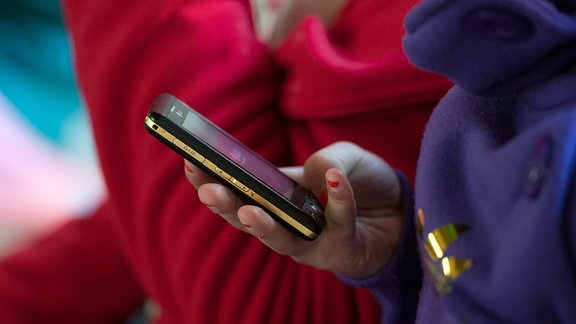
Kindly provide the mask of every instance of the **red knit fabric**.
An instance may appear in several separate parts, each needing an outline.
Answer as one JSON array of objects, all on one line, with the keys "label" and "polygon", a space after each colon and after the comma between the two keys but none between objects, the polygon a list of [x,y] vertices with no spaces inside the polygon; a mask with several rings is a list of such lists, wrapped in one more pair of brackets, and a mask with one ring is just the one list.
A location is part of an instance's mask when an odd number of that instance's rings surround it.
[{"label": "red knit fabric", "polygon": [[81,323],[119,321],[146,298],[154,301],[160,309],[159,323],[377,323],[380,312],[369,292],[345,286],[331,274],[304,266],[269,250],[257,240],[231,227],[198,202],[195,191],[183,174],[183,160],[144,131],[143,119],[154,98],[163,91],[176,95],[277,165],[300,164],[312,152],[339,139],[351,140],[378,153],[412,177],[423,128],[431,108],[449,85],[445,80],[413,69],[400,52],[401,19],[413,1],[351,1],[329,34],[315,19],[306,19],[274,54],[254,38],[247,2],[227,0],[162,1],[65,1],[66,17],[73,37],[79,81],[89,108],[109,197],[102,209],[90,218],[71,222],[57,232],[0,264],[0,317],[3,323],[36,322]]}]

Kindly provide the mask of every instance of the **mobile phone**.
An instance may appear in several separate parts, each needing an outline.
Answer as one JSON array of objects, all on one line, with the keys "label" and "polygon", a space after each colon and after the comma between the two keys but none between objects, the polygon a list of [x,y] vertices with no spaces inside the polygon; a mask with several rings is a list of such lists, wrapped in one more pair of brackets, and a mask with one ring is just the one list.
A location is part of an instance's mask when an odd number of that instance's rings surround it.
[{"label": "mobile phone", "polygon": [[192,163],[213,176],[249,203],[257,205],[264,209],[278,222],[299,236],[307,240],[314,240],[321,232],[324,219],[323,209],[312,193],[285,175],[275,166],[177,98],[169,94],[161,94],[153,103],[145,119],[145,126],[148,132]]}]

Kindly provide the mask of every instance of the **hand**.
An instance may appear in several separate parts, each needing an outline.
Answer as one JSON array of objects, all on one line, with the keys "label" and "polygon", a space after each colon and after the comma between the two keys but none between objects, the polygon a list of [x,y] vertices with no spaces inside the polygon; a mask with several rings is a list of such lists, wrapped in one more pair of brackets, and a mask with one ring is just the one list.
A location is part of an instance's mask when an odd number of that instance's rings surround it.
[{"label": "hand", "polygon": [[231,191],[190,163],[186,161],[186,174],[189,180],[198,190],[198,194],[201,201],[235,227],[257,237],[266,245],[277,252],[291,257],[298,262],[355,278],[367,277],[386,265],[392,256],[400,237],[402,226],[401,186],[398,177],[392,168],[378,157],[351,143],[341,142],[327,147],[315,153],[308,159],[303,167],[284,168],[283,171],[300,183],[312,190],[320,200],[327,200],[325,211],[326,224],[321,235],[315,241],[305,241],[284,228],[259,207],[247,205]]}]

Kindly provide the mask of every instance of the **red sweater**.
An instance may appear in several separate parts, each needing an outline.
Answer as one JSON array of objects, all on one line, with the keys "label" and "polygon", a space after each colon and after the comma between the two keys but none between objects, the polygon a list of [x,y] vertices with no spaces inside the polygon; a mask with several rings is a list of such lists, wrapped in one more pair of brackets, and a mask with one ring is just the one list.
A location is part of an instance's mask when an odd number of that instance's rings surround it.
[{"label": "red sweater", "polygon": [[226,0],[91,1],[64,1],[65,12],[74,43],[79,82],[89,107],[98,150],[109,194],[108,200],[92,217],[72,221],[53,234],[0,263],[0,317],[3,323],[37,322],[79,323],[120,321],[147,298],[159,306],[158,323],[377,323],[380,312],[370,293],[346,286],[329,273],[303,266],[273,252],[252,237],[234,229],[200,203],[183,173],[183,160],[145,132],[142,121],[155,96],[165,91],[176,95],[277,165],[301,164],[312,151],[343,138],[374,150],[412,178],[424,125],[433,106],[450,84],[440,78],[416,70],[408,64],[400,49],[401,20],[413,1],[350,1],[330,33],[315,19],[306,19],[274,54],[254,38],[247,2]]}]

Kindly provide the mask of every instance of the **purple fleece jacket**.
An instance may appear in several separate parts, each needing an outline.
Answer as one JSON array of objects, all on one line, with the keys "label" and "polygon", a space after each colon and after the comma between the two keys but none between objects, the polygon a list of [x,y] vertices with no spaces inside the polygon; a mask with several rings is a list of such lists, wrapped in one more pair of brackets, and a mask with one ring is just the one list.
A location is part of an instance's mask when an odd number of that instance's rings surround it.
[{"label": "purple fleece jacket", "polygon": [[[413,63],[424,69],[441,73],[456,83],[435,109],[426,129],[417,172],[414,209],[408,212],[402,247],[387,268],[367,280],[343,279],[351,284],[371,288],[382,306],[385,323],[573,323],[576,319],[576,159],[576,1],[516,0],[428,0],[415,7],[404,22],[407,32],[403,45]],[[423,277],[416,276],[420,268]]]}]

